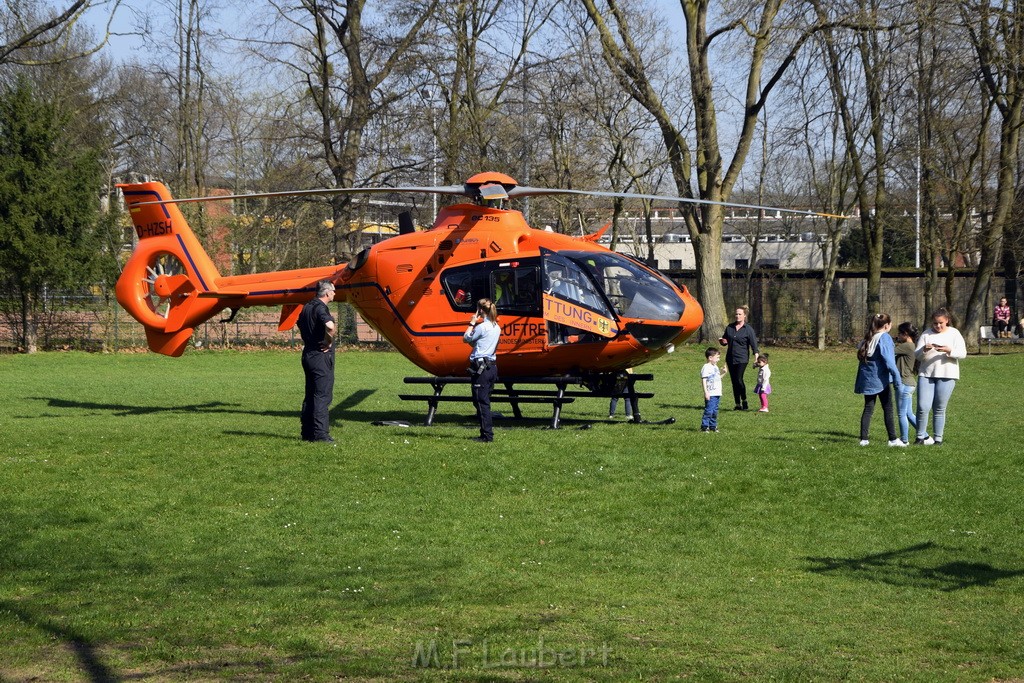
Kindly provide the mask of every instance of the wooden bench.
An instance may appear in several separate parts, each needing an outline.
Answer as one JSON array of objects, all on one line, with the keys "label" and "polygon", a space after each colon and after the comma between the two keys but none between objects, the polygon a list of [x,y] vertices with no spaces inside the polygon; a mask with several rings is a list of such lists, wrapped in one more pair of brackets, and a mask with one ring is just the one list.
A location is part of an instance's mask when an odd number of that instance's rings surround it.
[{"label": "wooden bench", "polygon": [[1016,335],[1006,338],[996,337],[991,325],[984,325],[980,327],[979,352],[981,343],[987,343],[988,347],[988,354],[991,354],[992,344],[1013,344],[1024,343],[1024,340],[1016,337]]},{"label": "wooden bench", "polygon": [[[636,392],[635,381],[648,381],[653,379],[653,374],[630,374],[620,381],[626,383],[621,392],[616,391],[614,376],[607,377],[602,381],[594,382],[579,376],[521,377],[498,379],[491,397],[492,402],[510,403],[515,419],[523,419],[520,404],[551,404],[553,412],[550,426],[553,430],[559,427],[562,406],[574,403],[578,398],[620,396],[631,403],[634,422],[642,422],[637,402],[641,398],[651,398],[655,395],[650,392]],[[469,385],[472,380],[468,377],[441,377],[405,377],[404,382],[408,384],[424,384],[432,386],[433,394],[400,394],[399,399],[410,401],[426,401],[428,409],[425,425],[431,426],[440,403],[472,402],[472,395],[441,395],[448,385]],[[520,388],[515,385],[545,385],[555,387],[551,389]],[[580,386],[584,388],[570,390],[569,386]]]}]

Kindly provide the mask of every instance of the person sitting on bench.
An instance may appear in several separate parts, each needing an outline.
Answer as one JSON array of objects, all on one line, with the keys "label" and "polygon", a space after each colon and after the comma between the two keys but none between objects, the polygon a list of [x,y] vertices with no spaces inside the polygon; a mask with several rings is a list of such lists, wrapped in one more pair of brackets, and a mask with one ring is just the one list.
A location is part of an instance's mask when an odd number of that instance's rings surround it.
[{"label": "person sitting on bench", "polygon": [[1006,297],[1002,297],[993,312],[993,321],[992,326],[995,337],[1000,338],[1012,338],[1011,330],[1012,326],[1011,319],[1011,311]]}]

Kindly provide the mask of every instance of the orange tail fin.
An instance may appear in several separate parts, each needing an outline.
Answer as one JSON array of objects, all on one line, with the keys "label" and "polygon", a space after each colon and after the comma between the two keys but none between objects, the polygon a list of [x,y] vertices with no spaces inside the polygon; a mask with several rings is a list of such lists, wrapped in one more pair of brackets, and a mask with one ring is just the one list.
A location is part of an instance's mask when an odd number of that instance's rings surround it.
[{"label": "orange tail fin", "polygon": [[216,267],[195,236],[175,204],[144,204],[173,199],[162,183],[146,183],[121,185],[139,241],[116,283],[116,298],[123,308],[145,327],[149,346],[153,351],[170,356],[181,356],[194,328],[223,309],[224,305],[217,297],[205,298],[199,295],[214,292],[219,275]]}]

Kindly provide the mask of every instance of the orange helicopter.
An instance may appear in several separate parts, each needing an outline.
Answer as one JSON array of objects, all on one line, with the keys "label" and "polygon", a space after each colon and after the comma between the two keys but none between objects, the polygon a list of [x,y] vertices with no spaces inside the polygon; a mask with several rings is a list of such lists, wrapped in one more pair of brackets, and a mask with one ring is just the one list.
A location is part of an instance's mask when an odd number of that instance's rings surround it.
[{"label": "orange helicopter", "polygon": [[642,263],[596,243],[601,232],[580,238],[531,228],[520,212],[506,208],[508,199],[551,194],[634,197],[705,204],[709,201],[662,196],[521,187],[508,175],[490,172],[473,175],[462,186],[331,189],[243,195],[247,198],[340,193],[432,193],[467,197],[471,201],[442,208],[431,229],[416,232],[408,220],[397,235],[367,248],[343,265],[245,275],[221,275],[187,224],[177,205],[190,202],[231,200],[239,196],[173,199],[164,185],[154,182],[121,185],[139,241],[116,285],[117,300],[145,329],[150,349],[163,355],[181,356],[196,326],[222,311],[254,306],[282,306],[279,330],[294,327],[302,305],[313,297],[318,280],[329,279],[336,285],[335,300],[349,302],[374,329],[417,366],[436,376],[466,376],[468,349],[461,336],[477,300],[486,296],[497,303],[502,333],[497,355],[502,380],[541,375],[613,375],[664,355],[695,332],[703,322],[703,309],[688,291]]}]

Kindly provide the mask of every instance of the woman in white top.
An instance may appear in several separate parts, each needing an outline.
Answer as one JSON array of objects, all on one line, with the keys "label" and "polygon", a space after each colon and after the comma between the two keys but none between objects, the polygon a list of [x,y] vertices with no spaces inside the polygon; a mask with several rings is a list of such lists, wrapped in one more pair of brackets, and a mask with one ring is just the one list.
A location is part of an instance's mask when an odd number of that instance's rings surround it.
[{"label": "woman in white top", "polygon": [[[931,326],[919,337],[914,354],[920,362],[918,381],[917,437],[915,445],[942,445],[943,434],[947,405],[956,381],[960,377],[959,360],[967,355],[965,342],[960,332],[950,325],[950,317],[946,308],[939,308],[933,313]],[[933,417],[933,431],[930,437],[927,429],[930,412]]]}]

